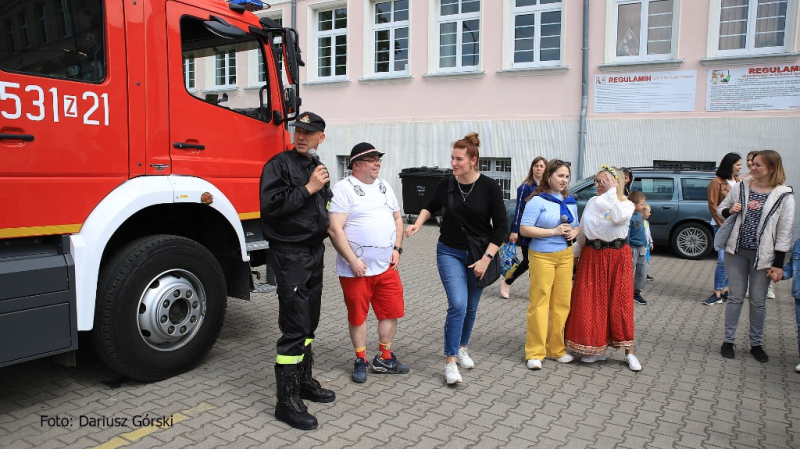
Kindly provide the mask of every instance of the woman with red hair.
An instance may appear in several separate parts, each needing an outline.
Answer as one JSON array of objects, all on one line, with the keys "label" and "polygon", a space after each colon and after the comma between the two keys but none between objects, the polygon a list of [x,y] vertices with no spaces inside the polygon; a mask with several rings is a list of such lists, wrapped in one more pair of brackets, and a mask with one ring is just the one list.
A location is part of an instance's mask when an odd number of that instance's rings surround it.
[{"label": "woman with red hair", "polygon": [[[468,353],[467,349],[483,288],[478,286],[477,281],[483,277],[491,261],[495,256],[505,235],[507,219],[500,186],[496,181],[480,173],[478,148],[480,144],[477,133],[471,133],[453,144],[451,158],[452,176],[446,176],[437,184],[433,196],[422,209],[416,222],[406,228],[406,237],[412,237],[434,212],[446,207],[447,211],[442,221],[436,254],[437,266],[448,301],[448,307],[444,327],[445,380],[447,384],[461,383],[462,379],[457,366],[468,369],[474,368],[475,363]],[[476,260],[471,257],[466,233],[472,236],[487,238],[489,243],[484,253]]]}]

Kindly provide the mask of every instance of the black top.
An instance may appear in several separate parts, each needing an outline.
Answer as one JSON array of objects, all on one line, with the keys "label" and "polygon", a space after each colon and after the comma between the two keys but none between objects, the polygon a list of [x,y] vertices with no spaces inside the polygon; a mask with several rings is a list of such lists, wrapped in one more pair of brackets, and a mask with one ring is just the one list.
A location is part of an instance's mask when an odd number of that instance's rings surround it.
[{"label": "black top", "polygon": [[289,151],[278,153],[264,166],[260,182],[260,206],[262,230],[265,237],[271,243],[288,243],[309,246],[319,245],[326,237],[329,224],[327,206],[332,194],[328,185],[311,196],[305,187],[317,163],[309,157],[300,154],[294,149]]},{"label": "black top", "polygon": [[[453,191],[454,198],[453,205],[468,231],[475,236],[489,237],[489,242],[501,247],[507,228],[507,217],[501,189],[497,181],[482,174],[476,181],[474,186],[470,184],[459,184]],[[464,250],[468,249],[466,237],[459,226],[458,221],[449,213],[445,213],[441,225],[439,241],[444,244],[453,248]],[[431,214],[443,207],[448,208],[448,188],[452,176],[445,176],[438,182],[433,196],[422,209],[428,210]],[[458,187],[465,192],[469,192],[465,201]]]}]

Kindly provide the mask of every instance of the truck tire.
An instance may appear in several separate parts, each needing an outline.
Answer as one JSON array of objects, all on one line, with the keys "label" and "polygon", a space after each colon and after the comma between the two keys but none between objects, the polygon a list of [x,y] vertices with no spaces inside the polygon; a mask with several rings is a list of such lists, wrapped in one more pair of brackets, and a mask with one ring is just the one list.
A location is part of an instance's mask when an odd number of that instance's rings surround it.
[{"label": "truck tire", "polygon": [[154,235],[135,240],[118,251],[101,270],[98,286],[94,328],[92,335],[93,345],[100,358],[112,369],[129,378],[145,381],[158,381],[186,371],[196,366],[213,346],[221,330],[226,310],[227,300],[224,276],[218,262],[208,250],[197,242],[183,237],[167,235]]},{"label": "truck tire", "polygon": [[694,222],[685,223],[676,228],[672,235],[671,245],[675,253],[681,257],[686,259],[697,260],[706,257],[711,251],[713,247],[713,239],[711,231],[701,224]]}]

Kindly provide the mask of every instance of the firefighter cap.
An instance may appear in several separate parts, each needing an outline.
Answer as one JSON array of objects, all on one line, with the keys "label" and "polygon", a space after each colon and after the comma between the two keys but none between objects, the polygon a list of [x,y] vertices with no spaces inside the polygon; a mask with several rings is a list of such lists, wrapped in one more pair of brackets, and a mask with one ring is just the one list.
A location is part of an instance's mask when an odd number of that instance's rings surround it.
[{"label": "firefighter cap", "polygon": [[315,132],[324,132],[326,124],[324,120],[319,116],[312,112],[306,112],[299,114],[294,122],[294,128],[301,128],[308,131]]}]

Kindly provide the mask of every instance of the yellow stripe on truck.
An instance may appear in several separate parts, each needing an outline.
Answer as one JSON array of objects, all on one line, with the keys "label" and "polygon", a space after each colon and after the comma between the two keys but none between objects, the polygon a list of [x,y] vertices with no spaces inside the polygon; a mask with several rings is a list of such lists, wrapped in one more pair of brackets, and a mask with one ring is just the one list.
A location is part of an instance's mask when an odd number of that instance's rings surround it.
[{"label": "yellow stripe on truck", "polygon": [[79,232],[82,224],[66,224],[64,225],[40,226],[13,228],[6,228],[0,229],[0,238],[12,238],[34,236],[71,234]]},{"label": "yellow stripe on truck", "polygon": [[241,220],[260,219],[260,212],[250,212],[248,213],[241,213],[238,215],[240,219]]}]

